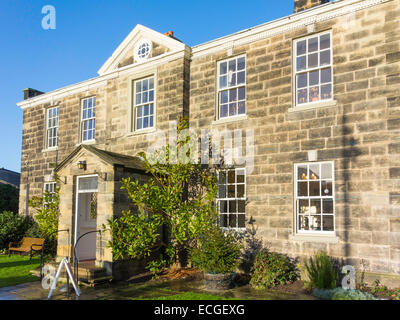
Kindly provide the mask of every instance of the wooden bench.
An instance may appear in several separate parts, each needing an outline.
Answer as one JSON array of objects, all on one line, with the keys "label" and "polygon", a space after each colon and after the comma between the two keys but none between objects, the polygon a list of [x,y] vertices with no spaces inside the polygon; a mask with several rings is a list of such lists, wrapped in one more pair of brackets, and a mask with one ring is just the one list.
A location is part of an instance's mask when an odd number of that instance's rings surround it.
[{"label": "wooden bench", "polygon": [[9,245],[9,255],[11,255],[11,252],[22,254],[30,254],[30,259],[32,259],[33,254],[42,250],[42,249],[45,239],[39,238],[29,238],[25,237],[21,240],[19,247],[15,247],[20,243],[13,242],[12,241]]}]

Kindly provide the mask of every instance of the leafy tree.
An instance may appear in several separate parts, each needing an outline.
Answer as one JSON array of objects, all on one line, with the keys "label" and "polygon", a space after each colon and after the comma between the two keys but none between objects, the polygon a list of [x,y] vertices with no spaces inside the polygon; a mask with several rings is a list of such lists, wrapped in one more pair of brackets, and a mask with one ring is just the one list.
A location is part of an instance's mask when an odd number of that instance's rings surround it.
[{"label": "leafy tree", "polygon": [[30,217],[25,217],[13,212],[7,211],[3,211],[5,212],[0,213],[0,250],[7,249],[10,242],[16,242],[21,241],[25,234],[29,228],[31,228],[34,222]]},{"label": "leafy tree", "polygon": [[[51,238],[56,239],[58,234],[54,233],[58,230],[59,206],[59,184],[58,182],[54,192],[51,193],[47,191],[45,191],[42,197],[34,196],[29,202],[30,207],[36,210],[35,219],[38,224],[39,229],[42,235],[45,236],[51,235]],[[59,182],[57,175],[56,177],[56,181]]]},{"label": "leafy tree", "polygon": [[[168,145],[149,157],[144,153],[139,154],[143,159],[146,171],[151,177],[144,183],[127,178],[122,180],[122,189],[126,190],[130,199],[135,206],[135,210],[123,211],[121,217],[108,220],[108,225],[112,233],[112,240],[109,244],[116,259],[134,258],[138,259],[149,258],[147,267],[155,276],[162,268],[170,266],[176,259],[181,266],[185,266],[188,249],[192,246],[197,236],[209,228],[216,220],[217,214],[214,202],[217,190],[216,176],[212,169],[203,166],[195,161],[188,161],[194,154],[193,149],[189,148],[195,143],[187,133],[188,123],[187,119],[181,119],[177,127],[177,133],[176,153],[173,145]],[[158,257],[154,258],[154,253],[163,248],[163,254]],[[163,230],[166,231],[167,237],[163,236]]]},{"label": "leafy tree", "polygon": [[0,212],[6,211],[10,211],[16,213],[18,212],[19,190],[19,189],[13,186],[6,184],[0,184]]}]

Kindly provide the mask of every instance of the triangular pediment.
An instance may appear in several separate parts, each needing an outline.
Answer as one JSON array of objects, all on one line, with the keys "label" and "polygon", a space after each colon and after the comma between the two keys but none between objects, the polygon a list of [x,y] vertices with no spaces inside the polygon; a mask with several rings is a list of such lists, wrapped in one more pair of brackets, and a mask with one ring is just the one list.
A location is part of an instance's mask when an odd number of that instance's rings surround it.
[{"label": "triangular pediment", "polygon": [[137,25],[118,47],[111,56],[100,69],[98,72],[101,75],[108,73],[128,65],[140,64],[169,53],[185,50],[185,44],[174,38],[160,33],[141,25]]}]

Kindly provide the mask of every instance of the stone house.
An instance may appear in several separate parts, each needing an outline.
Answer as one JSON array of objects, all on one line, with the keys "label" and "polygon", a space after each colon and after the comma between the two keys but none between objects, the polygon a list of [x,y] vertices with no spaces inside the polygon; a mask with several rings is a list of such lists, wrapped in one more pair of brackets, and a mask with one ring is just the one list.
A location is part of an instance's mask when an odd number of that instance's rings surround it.
[{"label": "stone house", "polygon": [[[374,276],[381,275],[392,282],[400,273],[400,0],[344,0],[331,2],[318,0],[295,0],[292,15],[189,48],[170,33],[161,34],[140,25],[136,26],[101,68],[98,77],[47,93],[29,89],[25,91],[25,100],[17,104],[24,110],[20,203],[21,214],[33,214],[26,204],[28,198],[54,188],[51,163],[56,163],[61,182],[61,206],[60,229],[75,230],[68,235],[60,235],[58,255],[63,256],[84,230],[98,229],[109,217],[117,214],[126,205],[117,183],[123,175],[136,175],[136,179],[146,179],[136,155],[141,151],[147,151],[160,133],[168,134],[170,123],[182,115],[189,117],[190,128],[200,136],[202,131],[242,132],[246,151],[246,163],[234,163],[229,169],[220,172],[218,201],[221,226],[228,228],[243,229],[252,224],[258,234],[272,249],[296,257],[309,255],[320,249]],[[82,258],[95,259],[98,266],[113,265],[112,253],[104,245],[111,235],[96,235],[86,242],[88,254]],[[94,193],[97,198],[97,216],[89,225],[89,229],[83,229],[77,217],[90,214]]]}]

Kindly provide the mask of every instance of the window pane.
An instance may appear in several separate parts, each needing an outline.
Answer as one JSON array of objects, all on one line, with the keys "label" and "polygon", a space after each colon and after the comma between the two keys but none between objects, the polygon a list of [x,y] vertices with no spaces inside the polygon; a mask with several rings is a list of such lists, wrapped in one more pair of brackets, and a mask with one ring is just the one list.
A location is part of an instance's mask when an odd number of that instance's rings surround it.
[{"label": "window pane", "polygon": [[310,230],[317,231],[321,231],[321,217],[320,215],[316,215],[314,216],[310,216],[309,225]]},{"label": "window pane", "polygon": [[234,73],[229,73],[228,77],[229,85],[230,86],[235,86],[237,84],[236,79],[236,75],[238,74]]},{"label": "window pane", "polygon": [[222,184],[219,184],[218,189],[218,197],[221,198],[226,198],[226,185]]},{"label": "window pane", "polygon": [[149,121],[149,127],[153,127],[153,118],[155,117],[151,116],[149,119],[150,123]]},{"label": "window pane", "polygon": [[233,103],[229,105],[229,116],[233,116],[236,115],[237,111],[237,104],[235,103]]},{"label": "window pane", "polygon": [[227,117],[228,115],[228,105],[226,104],[221,106],[221,111],[220,115],[221,119],[223,117]]},{"label": "window pane", "polygon": [[307,199],[301,199],[299,200],[298,201],[298,213],[303,214],[309,214],[309,200]]},{"label": "window pane", "polygon": [[222,104],[226,104],[228,101],[228,91],[222,91],[221,94],[221,102]]},{"label": "window pane", "polygon": [[227,62],[224,62],[220,64],[220,75],[226,74],[227,72]]},{"label": "window pane", "polygon": [[307,180],[308,178],[308,172],[307,165],[298,165],[297,168],[297,179],[300,180]]},{"label": "window pane", "polygon": [[228,215],[224,214],[223,214],[221,215],[220,216],[220,226],[223,227],[228,227]]},{"label": "window pane", "polygon": [[296,62],[297,67],[297,71],[305,70],[306,68],[306,56],[301,56],[303,57],[298,57],[297,60],[297,64]]},{"label": "window pane", "polygon": [[309,54],[308,57],[308,68],[311,68],[318,67],[318,53],[312,53],[314,54]]},{"label": "window pane", "polygon": [[334,231],[334,217],[332,216],[323,216],[323,231]]},{"label": "window pane", "polygon": [[321,36],[320,37],[320,50],[322,50],[326,49],[330,47],[330,34],[328,33],[329,34],[325,34]]},{"label": "window pane", "polygon": [[138,123],[137,127],[138,129],[142,129],[142,121],[143,119],[142,118],[138,118]]},{"label": "window pane", "polygon": [[142,103],[147,103],[148,101],[148,92],[143,92],[142,97]]},{"label": "window pane", "polygon": [[147,91],[149,87],[148,84],[148,80],[146,79],[147,80],[143,80],[142,83],[143,87],[143,91]]},{"label": "window pane", "polygon": [[329,85],[325,85],[321,86],[321,96],[323,100],[329,99],[332,98],[332,88],[331,84],[327,84]]},{"label": "window pane", "polygon": [[320,196],[320,182],[318,181],[310,181],[309,186],[310,191],[309,189],[310,196]]},{"label": "window pane", "polygon": [[333,214],[333,200],[331,199],[323,199],[323,206],[322,210],[324,210],[321,212],[326,213]]},{"label": "window pane", "polygon": [[320,53],[320,66],[329,65],[330,63],[330,50],[327,50]]},{"label": "window pane", "polygon": [[297,75],[297,86],[298,88],[302,88],[307,87],[307,73],[302,73],[304,74]]},{"label": "window pane", "polygon": [[230,201],[229,202],[229,213],[235,213],[237,212],[236,205],[236,200],[232,200]]},{"label": "window pane", "polygon": [[319,86],[315,86],[317,87],[311,87],[309,90],[309,102],[315,102],[320,100],[319,97]]},{"label": "window pane", "polygon": [[238,217],[238,227],[241,228],[245,228],[245,215],[241,214],[239,214]]},{"label": "window pane", "polygon": [[240,57],[242,58],[238,58],[237,63],[237,69],[238,71],[246,69],[245,68],[245,57]]},{"label": "window pane", "polygon": [[309,217],[307,216],[299,216],[299,230],[303,230],[305,231],[309,230]]},{"label": "window pane", "polygon": [[86,178],[80,178],[79,181],[79,188],[78,186],[79,191],[92,190],[96,190],[98,186],[97,183],[97,177],[88,177]]},{"label": "window pane", "polygon": [[149,119],[150,118],[146,117],[144,118],[143,119],[143,128],[148,128],[149,126]]},{"label": "window pane", "polygon": [[149,89],[153,89],[154,87],[154,78],[150,78],[152,79],[149,79]]},{"label": "window pane", "polygon": [[318,37],[313,37],[315,38],[310,38],[308,41],[308,52],[313,52],[318,50]]},{"label": "window pane", "polygon": [[306,89],[301,89],[297,91],[297,100],[299,104],[300,104],[308,102],[307,98],[308,94],[308,90]]},{"label": "window pane", "polygon": [[226,184],[226,172],[224,171],[220,172],[219,173],[219,183],[222,184]]},{"label": "window pane", "polygon": [[238,203],[238,212],[241,213],[245,213],[245,201],[243,200],[239,200]]},{"label": "window pane", "polygon": [[319,199],[311,199],[310,202],[310,214],[320,214],[321,212],[321,200]]},{"label": "window pane", "polygon": [[136,93],[140,93],[142,91],[141,88],[141,81],[137,81],[136,84]]},{"label": "window pane", "polygon": [[331,82],[331,68],[325,68],[327,69],[322,69],[321,72],[321,83],[326,83]]},{"label": "window pane", "polygon": [[228,198],[235,198],[235,185],[229,185],[228,188]]},{"label": "window pane", "polygon": [[235,170],[229,170],[228,175],[228,182],[229,184],[237,182],[235,180]]},{"label": "window pane", "polygon": [[239,102],[238,105],[238,114],[245,114],[245,102],[243,101],[241,102]]},{"label": "window pane", "polygon": [[227,76],[225,75],[226,76],[221,76],[220,79],[220,88],[226,88],[227,86]]},{"label": "window pane", "polygon": [[245,100],[245,91],[246,93],[245,87],[242,87],[238,89],[238,100]]},{"label": "window pane", "polygon": [[228,209],[227,211],[228,204],[227,206],[227,201],[220,201],[220,212],[223,213],[227,213]]},{"label": "window pane", "polygon": [[232,102],[237,101],[237,90],[235,89],[231,90],[229,90],[229,102]]},{"label": "window pane", "polygon": [[149,105],[146,105],[146,107],[145,105],[143,109],[144,111],[143,115],[146,116],[150,115],[149,114]]},{"label": "window pane", "polygon": [[141,94],[139,93],[137,94],[136,95],[136,104],[141,104]]},{"label": "window pane", "polygon": [[236,59],[232,59],[234,60],[230,60],[229,63],[229,69],[227,70],[232,71],[234,71],[232,72],[236,71]]},{"label": "window pane", "polygon": [[318,70],[316,71],[310,72],[309,75],[309,85],[311,86],[319,84],[319,72]]},{"label": "window pane", "polygon": [[332,182],[330,181],[322,181],[322,195],[325,196],[332,196]]},{"label": "window pane", "polygon": [[306,53],[306,40],[302,40],[302,41],[297,42],[297,56],[302,55]]},{"label": "window pane", "polygon": [[237,75],[237,84],[244,84],[245,82],[245,73],[243,70],[241,73],[240,71]]},{"label": "window pane", "polygon": [[243,185],[238,185],[237,188],[237,197],[240,198],[244,198],[245,186]]},{"label": "window pane", "polygon": [[245,181],[245,171],[243,170],[238,170],[236,171],[237,179],[237,183],[244,183]]},{"label": "window pane", "polygon": [[321,178],[324,179],[332,179],[332,164],[330,163],[322,163],[321,166]]},{"label": "window pane", "polygon": [[155,101],[154,100],[154,91],[149,91],[149,102]]},{"label": "window pane", "polygon": [[229,227],[234,228],[238,227],[237,226],[237,215],[235,214],[230,214],[229,217]]},{"label": "window pane", "polygon": [[309,175],[311,180],[316,180],[320,178],[320,165],[318,164],[311,164],[309,167]]},{"label": "window pane", "polygon": [[308,186],[307,182],[299,182],[298,185],[298,196],[308,196]]}]

